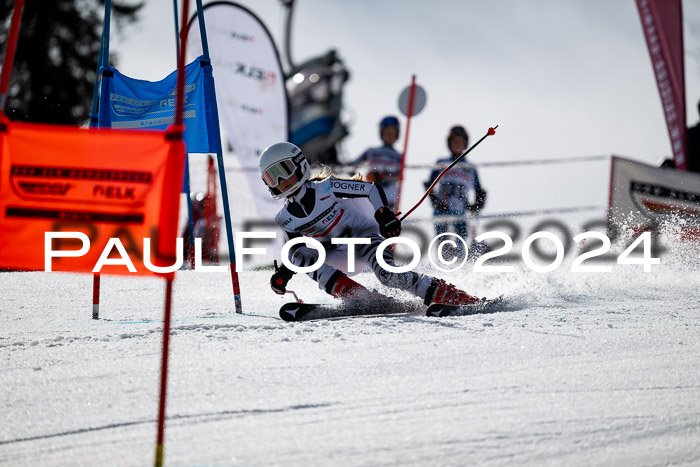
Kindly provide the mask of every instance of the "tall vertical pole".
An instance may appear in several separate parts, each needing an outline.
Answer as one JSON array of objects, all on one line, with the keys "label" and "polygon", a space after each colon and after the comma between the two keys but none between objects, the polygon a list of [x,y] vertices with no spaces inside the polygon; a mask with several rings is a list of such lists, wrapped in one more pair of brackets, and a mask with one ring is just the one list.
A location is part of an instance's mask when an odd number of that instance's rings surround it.
[{"label": "tall vertical pole", "polygon": [[[212,88],[206,91],[210,94],[207,97],[210,103],[212,116],[216,123],[213,127],[211,137],[217,148],[217,162],[222,195],[225,222],[227,231],[227,236],[230,260],[230,265],[234,299],[235,313],[243,313],[237,268],[230,209],[223,159],[223,154],[221,144],[220,127],[218,119],[218,108],[216,104],[216,99],[213,78],[211,81]],[[202,4],[202,0],[196,0],[203,54],[205,58],[210,59]]]},{"label": "tall vertical pole", "polygon": [[[193,207],[191,192],[191,187],[189,171],[189,158],[186,153],[183,181],[183,191],[187,196],[186,201],[187,205],[188,219],[187,227],[188,231],[188,252],[190,268],[194,270],[195,264],[194,251],[194,230]],[[179,63],[180,52],[179,31],[177,0],[173,0],[174,23],[176,52],[176,63]]]},{"label": "tall vertical pole", "polygon": [[[183,191],[187,196],[186,200],[188,216],[187,226],[188,232],[188,253],[190,268],[194,269],[195,262],[194,253],[194,230],[193,207],[191,192],[191,187],[189,171],[189,159],[188,154],[186,154],[183,181]],[[178,15],[177,0],[173,0],[174,24],[176,51],[176,63],[179,63],[180,51],[179,32],[180,34]]]},{"label": "tall vertical pole", "polygon": [[[172,276],[167,278],[163,338],[159,407],[157,437],[155,457],[155,467],[162,467],[164,460],[164,436],[167,390],[167,383],[169,348],[170,336],[172,293],[172,284],[173,280]],[[181,27],[177,71],[176,102],[172,137],[182,141],[184,137],[183,117],[185,80],[184,61],[188,27]],[[183,0],[181,24],[186,25],[186,20],[189,9],[189,0]]]},{"label": "tall vertical pole", "polygon": [[13,64],[20,27],[24,0],[15,0],[14,8],[12,16],[8,40],[5,51],[5,55],[0,76],[0,114],[4,114],[10,77]]},{"label": "tall vertical pole", "polygon": [[409,98],[407,112],[407,119],[406,130],[404,140],[404,147],[401,159],[398,184],[397,189],[397,196],[394,209],[396,212],[400,212],[400,204],[402,187],[406,162],[407,149],[409,137],[411,117],[412,117],[414,108],[416,83],[416,75],[413,73],[409,94]]},{"label": "tall vertical pole", "polygon": [[[90,128],[99,127],[99,115],[98,111],[99,99],[99,92],[101,69],[109,65],[109,44],[111,16],[111,0],[105,0],[105,8],[103,30],[101,38],[100,48],[94,86],[92,106],[90,116]],[[92,319],[99,319],[100,298],[101,278],[100,273],[94,273],[93,278],[93,294]]]},{"label": "tall vertical pole", "polygon": [[157,432],[157,441],[155,459],[155,467],[162,467],[164,460],[164,440],[165,418],[167,387],[168,361],[169,357],[170,330],[171,320],[172,294],[172,278],[168,278],[166,284],[166,290],[164,320],[163,337],[161,370],[160,389]]},{"label": "tall vertical pole", "polygon": [[[102,67],[103,54],[104,32],[104,28],[103,31],[101,41],[100,51],[98,55],[98,61],[94,85],[92,107],[90,115],[90,128],[94,128],[99,126],[99,116],[98,111],[99,99],[100,71]],[[100,288],[101,278],[100,273],[93,273],[93,292],[92,315],[92,319],[99,320],[99,314]]]}]

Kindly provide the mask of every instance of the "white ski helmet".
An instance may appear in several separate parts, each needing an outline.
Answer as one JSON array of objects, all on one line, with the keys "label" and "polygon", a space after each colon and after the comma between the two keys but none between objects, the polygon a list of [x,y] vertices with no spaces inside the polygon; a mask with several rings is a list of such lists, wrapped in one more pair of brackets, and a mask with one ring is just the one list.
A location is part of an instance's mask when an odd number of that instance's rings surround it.
[{"label": "white ski helmet", "polygon": [[[280,142],[267,147],[261,154],[259,160],[259,168],[262,179],[275,199],[281,199],[288,196],[296,191],[309,179],[310,173],[310,166],[304,155],[298,147],[291,143],[287,142]],[[285,180],[296,174],[298,179],[297,183],[282,193],[276,188],[279,184],[280,180]]]}]

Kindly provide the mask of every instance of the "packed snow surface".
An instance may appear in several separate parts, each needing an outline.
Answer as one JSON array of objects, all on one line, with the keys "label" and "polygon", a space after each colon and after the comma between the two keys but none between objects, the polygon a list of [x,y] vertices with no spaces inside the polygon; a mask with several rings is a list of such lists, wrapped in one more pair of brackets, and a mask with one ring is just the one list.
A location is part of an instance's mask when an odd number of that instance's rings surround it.
[{"label": "packed snow surface", "polygon": [[[501,313],[461,317],[392,316],[290,323],[279,320],[277,308],[292,297],[278,298],[268,287],[270,271],[242,271],[240,277],[245,315],[235,315],[229,273],[178,272],[175,280],[165,447],[165,465],[307,466],[312,465],[700,465],[700,272],[697,249],[667,252],[649,274],[638,265],[613,265],[613,273],[571,273],[569,258],[555,272],[539,274],[518,263],[513,273],[474,273],[467,267],[444,278],[478,296],[506,296],[509,303]],[[91,320],[92,276],[50,272],[0,273],[0,409],[0,465],[150,465],[154,460],[162,339],[164,282],[158,278],[102,277],[101,320]],[[309,278],[296,275],[289,286],[306,301],[333,302]],[[386,292],[368,272],[360,274],[358,281]]]}]

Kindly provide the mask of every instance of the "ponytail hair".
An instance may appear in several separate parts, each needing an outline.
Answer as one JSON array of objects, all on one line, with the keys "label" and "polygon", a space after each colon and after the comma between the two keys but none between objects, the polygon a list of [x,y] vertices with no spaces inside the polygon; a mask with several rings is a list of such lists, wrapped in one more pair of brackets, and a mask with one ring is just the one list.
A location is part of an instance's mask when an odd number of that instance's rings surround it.
[{"label": "ponytail hair", "polygon": [[340,175],[334,172],[330,166],[321,163],[321,171],[315,173],[310,176],[309,181],[322,181],[331,178],[342,180],[353,181],[364,181],[364,177],[359,172],[351,176],[347,175]]}]

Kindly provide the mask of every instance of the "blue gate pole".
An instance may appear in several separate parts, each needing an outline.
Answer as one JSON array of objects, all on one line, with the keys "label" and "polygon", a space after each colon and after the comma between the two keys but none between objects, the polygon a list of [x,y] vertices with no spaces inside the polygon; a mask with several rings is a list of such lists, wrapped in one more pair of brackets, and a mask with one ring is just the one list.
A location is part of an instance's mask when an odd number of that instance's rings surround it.
[{"label": "blue gate pole", "polygon": [[[238,278],[236,259],[227,187],[224,168],[218,112],[213,76],[210,76],[210,86],[206,85],[207,81],[205,81],[205,86],[206,98],[210,104],[208,110],[212,119],[216,124],[211,126],[213,127],[213,135],[209,131],[210,144],[210,148],[213,142],[217,150],[217,163],[222,195],[230,259],[231,275],[234,294],[235,308],[236,313],[243,313],[240,292],[240,286]],[[197,12],[201,37],[203,54],[206,59],[209,60],[209,71],[211,74],[211,64],[210,60],[203,13],[202,0],[196,0]]]}]

